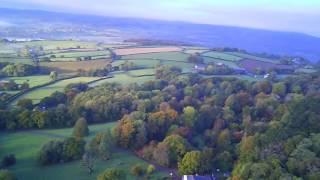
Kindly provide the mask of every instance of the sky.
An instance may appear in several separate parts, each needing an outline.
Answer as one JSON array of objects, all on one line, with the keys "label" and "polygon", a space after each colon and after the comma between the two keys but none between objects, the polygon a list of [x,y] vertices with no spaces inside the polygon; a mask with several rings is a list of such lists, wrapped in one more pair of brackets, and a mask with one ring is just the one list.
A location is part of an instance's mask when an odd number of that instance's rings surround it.
[{"label": "sky", "polygon": [[36,9],[63,12],[69,12],[83,14],[90,14],[123,17],[132,17],[178,21],[183,21],[197,23],[224,25],[238,26],[283,31],[300,32],[320,37],[320,0],[0,0],[0,7],[6,7],[24,9]]}]

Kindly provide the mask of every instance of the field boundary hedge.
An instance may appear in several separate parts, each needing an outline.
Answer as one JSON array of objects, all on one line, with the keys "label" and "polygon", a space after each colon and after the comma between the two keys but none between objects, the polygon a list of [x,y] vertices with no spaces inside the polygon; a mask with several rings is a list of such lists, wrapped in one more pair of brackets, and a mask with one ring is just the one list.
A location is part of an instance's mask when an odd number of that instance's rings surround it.
[{"label": "field boundary hedge", "polygon": [[52,81],[49,82],[41,85],[35,86],[31,88],[29,88],[25,90],[21,91],[18,93],[14,95],[9,97],[5,102],[6,107],[8,104],[9,106],[9,104],[23,95],[39,88],[45,87],[51,85],[60,81],[61,81],[74,78],[79,77],[78,75],[73,75],[75,76],[66,77],[62,78]]}]

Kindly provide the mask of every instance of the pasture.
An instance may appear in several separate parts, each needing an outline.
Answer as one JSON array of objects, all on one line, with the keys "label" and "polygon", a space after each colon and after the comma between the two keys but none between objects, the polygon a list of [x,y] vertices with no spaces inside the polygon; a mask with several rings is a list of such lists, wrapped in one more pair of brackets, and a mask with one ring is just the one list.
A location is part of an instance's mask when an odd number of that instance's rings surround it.
[{"label": "pasture", "polygon": [[42,99],[49,96],[55,92],[58,91],[58,92],[62,92],[67,85],[74,83],[88,83],[96,80],[101,78],[98,77],[75,77],[77,78],[68,79],[59,81],[53,84],[40,88],[38,88],[32,91],[26,93],[21,96],[11,103],[11,105],[15,105],[20,99],[31,99],[34,103],[38,103]]},{"label": "pasture", "polygon": [[143,54],[131,55],[123,56],[122,59],[146,59],[163,60],[167,60],[176,61],[187,62],[187,60],[189,56],[188,54],[185,54],[181,52],[161,52],[157,53],[153,53]]},{"label": "pasture", "polygon": [[211,52],[207,52],[202,55],[208,57],[209,57],[217,59],[219,59],[227,61],[232,61],[236,62],[244,58],[232,55],[222,52],[210,51]]},{"label": "pasture", "polygon": [[[0,133],[0,142],[1,146],[0,157],[11,153],[16,154],[17,164],[10,168],[17,176],[21,180],[33,179],[36,180],[40,179],[53,180],[59,179],[60,180],[68,180],[72,179],[83,180],[92,180],[96,179],[97,175],[107,168],[118,167],[125,170],[128,174],[128,179],[137,179],[130,175],[130,167],[137,163],[147,164],[144,161],[139,159],[133,155],[123,151],[118,151],[113,154],[110,160],[106,161],[97,161],[94,172],[90,177],[84,168],[80,166],[80,161],[76,161],[72,162],[42,167],[36,164],[36,156],[42,145],[51,140],[55,139],[59,139],[71,136],[72,132],[72,128],[67,128],[65,129],[43,130],[33,130],[8,133]],[[98,132],[113,128],[117,124],[113,122],[109,123],[88,126],[90,130],[90,136],[86,139],[91,139]],[[163,176],[163,173],[157,172],[154,176],[155,178]]]},{"label": "pasture", "polygon": [[229,52],[226,54],[229,54],[240,57],[246,59],[251,59],[259,61],[274,63],[277,63],[275,64],[279,63],[279,60],[270,59],[256,56],[244,53],[236,52]]},{"label": "pasture", "polygon": [[26,82],[28,83],[30,88],[33,87],[41,85],[47,83],[51,81],[51,77],[50,79],[49,75],[36,75],[38,76],[33,76],[17,77],[8,77],[1,80],[13,80],[15,83],[20,84],[24,84],[22,83]]},{"label": "pasture", "polygon": [[80,69],[87,71],[92,70],[98,69],[102,69],[107,66],[110,62],[109,60],[89,60],[91,61],[86,61],[68,62],[44,62],[40,63],[40,66],[46,67],[53,71],[56,71],[60,73],[76,72]]},{"label": "pasture", "polygon": [[222,63],[232,68],[239,68],[238,64],[237,63],[237,62],[224,60],[208,57],[204,57],[204,62],[208,64],[209,63]]},{"label": "pasture", "polygon": [[147,47],[143,48],[122,48],[113,50],[115,54],[123,56],[126,55],[141,54],[152,53],[169,52],[178,52],[182,50],[181,48],[177,47]]},{"label": "pasture", "polygon": [[113,62],[112,61],[112,66],[120,66],[120,65],[125,63],[126,61],[131,62],[133,62],[135,66],[145,68],[153,68],[160,64],[160,60],[148,59],[129,59],[127,60],[117,60]]},{"label": "pasture", "polygon": [[105,83],[117,83],[121,84],[125,86],[129,85],[133,83],[136,83],[141,84],[148,81],[153,80],[156,78],[153,76],[134,77],[131,76],[122,72],[123,73],[115,73],[113,74],[113,78],[105,79],[89,84],[90,87],[93,87],[101,85]]},{"label": "pasture", "polygon": [[242,67],[248,71],[252,73],[255,73],[257,70],[258,69],[266,71],[273,69],[277,69],[292,70],[294,69],[294,67],[289,65],[280,65],[268,62],[254,60],[248,59],[243,59],[245,60],[241,60],[239,64],[240,64],[241,68]]},{"label": "pasture", "polygon": [[[60,52],[44,55],[46,56],[42,56],[39,58],[48,57],[49,57],[51,61],[76,61],[77,59],[78,58],[82,58],[87,57],[89,56],[93,58],[91,59],[104,58],[109,58],[110,56],[110,52],[108,51],[99,51],[93,50],[95,51],[90,50],[88,51],[74,51]],[[53,55],[56,58],[52,58]]]},{"label": "pasture", "polygon": [[140,69],[138,70],[132,70],[127,72],[127,74],[134,77],[137,76],[142,76],[155,75],[155,69]]},{"label": "pasture", "polygon": [[14,43],[17,45],[21,47],[28,46],[33,47],[37,47],[42,46],[44,50],[49,50],[66,49],[78,49],[80,48],[78,47],[87,49],[90,48],[95,48],[97,47],[97,43],[93,42],[82,41],[70,40],[44,40],[42,41],[36,41],[24,42],[20,42]]},{"label": "pasture", "polygon": [[187,49],[182,52],[184,52],[188,54],[193,54],[200,53],[201,54],[208,51],[208,49]]}]

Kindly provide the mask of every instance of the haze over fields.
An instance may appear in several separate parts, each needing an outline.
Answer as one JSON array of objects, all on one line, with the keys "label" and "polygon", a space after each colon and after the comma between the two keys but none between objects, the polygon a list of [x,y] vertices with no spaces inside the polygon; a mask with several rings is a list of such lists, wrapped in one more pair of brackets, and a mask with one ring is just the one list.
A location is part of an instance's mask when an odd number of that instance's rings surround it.
[{"label": "haze over fields", "polygon": [[[312,61],[316,61],[320,59],[320,38],[302,33],[283,32],[230,26],[226,26],[202,24],[195,24],[183,22],[153,20],[130,18],[109,17],[89,15],[80,15],[33,10],[0,9],[0,36],[11,38],[29,38],[60,39],[71,38],[75,39],[88,40],[112,42],[121,42],[128,39],[147,39],[166,40],[185,43],[193,45],[212,47],[233,47],[245,49],[251,52],[263,53],[263,52],[282,55],[302,56]],[[287,24],[297,24],[288,21]],[[290,32],[294,29],[286,29]],[[305,26],[318,29],[312,26]],[[320,23],[314,23],[315,26]]]}]

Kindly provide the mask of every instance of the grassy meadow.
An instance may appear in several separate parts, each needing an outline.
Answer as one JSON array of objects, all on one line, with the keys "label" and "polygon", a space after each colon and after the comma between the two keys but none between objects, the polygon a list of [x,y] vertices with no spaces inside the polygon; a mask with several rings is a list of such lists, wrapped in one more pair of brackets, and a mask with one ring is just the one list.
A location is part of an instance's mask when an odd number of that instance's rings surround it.
[{"label": "grassy meadow", "polygon": [[74,78],[65,80],[62,80],[48,86],[36,89],[32,91],[26,93],[21,96],[11,103],[11,105],[15,105],[20,99],[30,99],[35,103],[37,103],[42,99],[49,96],[55,92],[58,91],[62,92],[67,85],[74,83],[86,83],[99,79],[99,77],[78,77]]},{"label": "grassy meadow", "polygon": [[205,56],[213,58],[218,59],[219,59],[227,61],[232,61],[236,62],[244,58],[240,57],[224,53],[220,52],[210,51],[211,52],[207,52],[202,55]]},{"label": "grassy meadow", "polygon": [[[0,133],[0,142],[1,146],[0,155],[1,157],[9,153],[16,154],[17,164],[10,168],[17,176],[19,180],[44,180],[42,179],[51,180],[68,180],[72,179],[83,180],[92,180],[96,179],[97,175],[107,168],[116,167],[123,169],[127,172],[130,172],[130,167],[137,163],[147,164],[133,155],[126,152],[115,152],[110,160],[106,161],[97,161],[95,167],[95,171],[90,177],[86,170],[80,165],[80,161],[76,161],[68,163],[54,165],[42,167],[37,164],[36,159],[37,154],[43,144],[44,144],[51,140],[64,138],[72,135],[72,128],[65,128],[67,129],[44,130],[34,130],[15,132]],[[117,123],[104,123],[106,124],[89,125],[90,135],[87,139],[92,138],[98,132],[114,127]],[[158,172],[154,175],[154,179],[163,175],[164,174]],[[128,179],[137,179],[129,174],[128,174]]]}]

